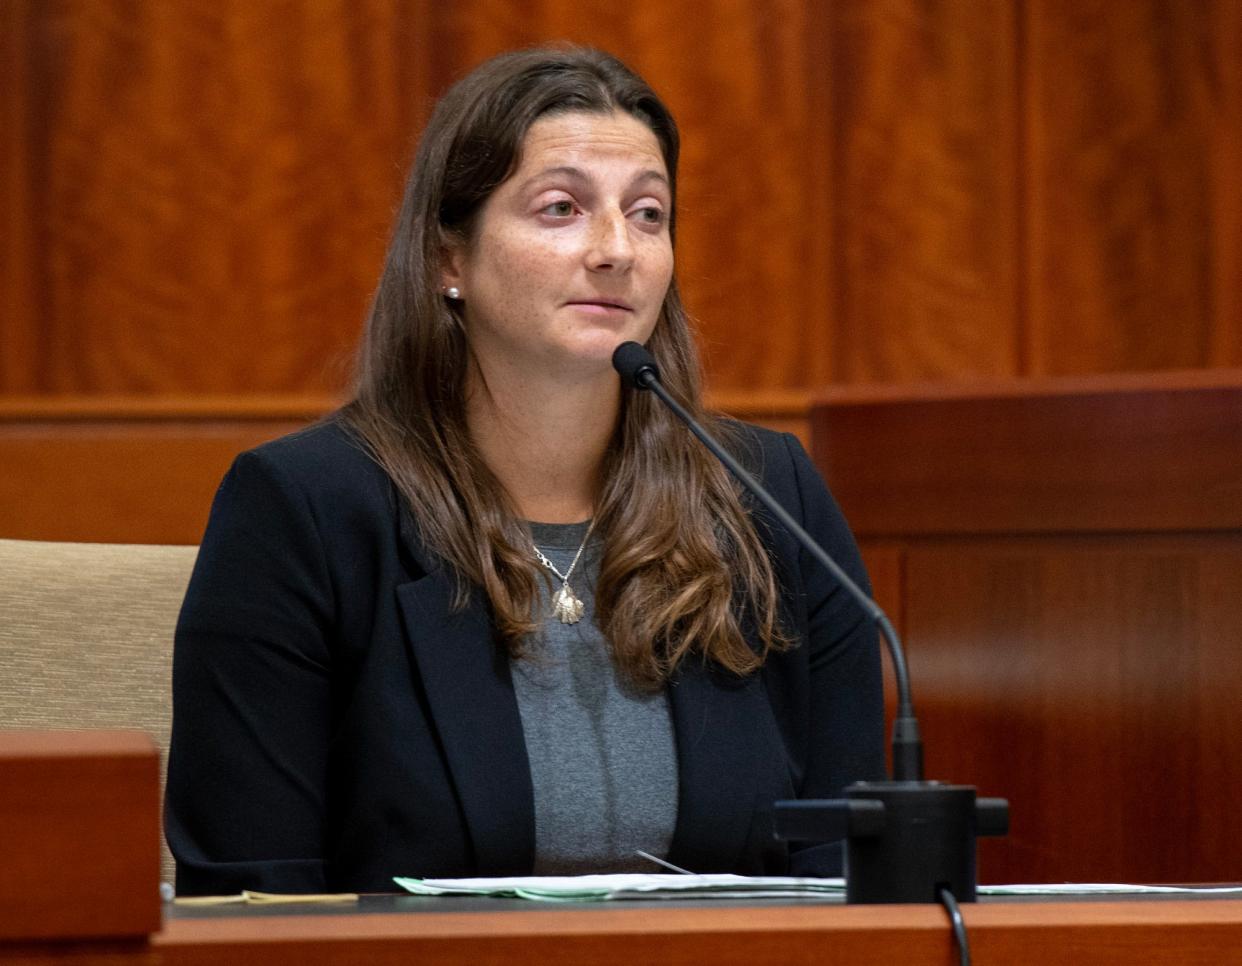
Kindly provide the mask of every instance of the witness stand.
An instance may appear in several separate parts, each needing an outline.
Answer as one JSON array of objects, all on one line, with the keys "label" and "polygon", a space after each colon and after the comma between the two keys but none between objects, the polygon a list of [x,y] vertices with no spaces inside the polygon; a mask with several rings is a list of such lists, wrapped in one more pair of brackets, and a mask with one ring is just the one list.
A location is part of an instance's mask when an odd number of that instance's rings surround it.
[{"label": "witness stand", "polygon": [[[612,966],[707,963],[723,966],[833,963],[944,966],[956,960],[944,913],[935,906],[847,906],[832,900],[764,902],[645,901],[620,904],[539,905],[515,900],[373,896],[335,905],[180,908],[158,899],[158,758],[149,738],[126,732],[0,732],[0,965],[99,964],[122,966],[385,964],[535,966],[590,963]],[[1043,964],[1050,962],[1136,966],[1149,963],[1219,964],[1242,949],[1242,899],[1141,897],[1124,899],[986,900],[964,909],[976,963]]]},{"label": "witness stand", "polygon": [[1242,810],[1236,806],[1242,775],[1242,662],[1236,657],[1242,626],[1242,369],[1181,372],[991,381],[972,384],[843,387],[825,395],[812,412],[812,452],[859,540],[878,599],[902,634],[926,751],[926,774],[1010,800],[1010,834],[980,841],[980,882],[1230,882],[1242,876]]}]

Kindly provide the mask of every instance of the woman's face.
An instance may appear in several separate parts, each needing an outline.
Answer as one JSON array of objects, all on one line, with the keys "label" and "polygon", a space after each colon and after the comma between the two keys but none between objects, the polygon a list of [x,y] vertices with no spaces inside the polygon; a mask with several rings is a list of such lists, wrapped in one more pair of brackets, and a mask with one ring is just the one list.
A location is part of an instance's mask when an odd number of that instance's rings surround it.
[{"label": "woman's face", "polygon": [[657,139],[646,125],[627,114],[574,112],[541,118],[528,129],[516,171],[492,193],[480,211],[471,243],[447,253],[443,284],[459,288],[468,340],[485,374],[500,365],[528,377],[547,374],[564,380],[597,374],[609,365],[614,348],[626,340],[645,342],[653,331],[674,270],[670,233],[671,189]]}]

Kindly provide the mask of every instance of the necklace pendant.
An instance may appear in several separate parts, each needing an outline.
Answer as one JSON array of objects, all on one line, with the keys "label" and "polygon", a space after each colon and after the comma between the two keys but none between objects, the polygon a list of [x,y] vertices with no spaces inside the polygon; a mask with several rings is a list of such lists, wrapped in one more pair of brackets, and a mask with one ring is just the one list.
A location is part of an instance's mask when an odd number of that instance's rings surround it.
[{"label": "necklace pendant", "polygon": [[566,583],[553,597],[553,615],[561,622],[565,624],[576,624],[581,618],[585,609],[585,605],[572,591]]}]

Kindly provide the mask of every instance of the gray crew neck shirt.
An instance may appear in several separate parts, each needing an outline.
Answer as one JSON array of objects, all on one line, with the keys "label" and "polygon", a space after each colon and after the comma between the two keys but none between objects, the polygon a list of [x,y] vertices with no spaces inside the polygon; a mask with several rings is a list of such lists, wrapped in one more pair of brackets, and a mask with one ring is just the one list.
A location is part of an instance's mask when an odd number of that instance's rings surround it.
[{"label": "gray crew neck shirt", "polygon": [[[550,573],[551,589],[542,591],[543,625],[529,643],[526,656],[512,663],[513,680],[521,717],[534,792],[536,844],[535,874],[575,874],[658,870],[634,853],[637,848],[662,858],[667,856],[677,817],[678,776],[675,742],[666,692],[642,693],[618,677],[608,644],[594,622],[594,588],[598,577],[600,545],[593,537],[571,575],[570,588],[587,606],[580,622],[566,625],[552,616],[551,594],[560,589],[561,581]],[[565,574],[587,531],[588,524],[534,524],[530,524],[535,544]]]}]

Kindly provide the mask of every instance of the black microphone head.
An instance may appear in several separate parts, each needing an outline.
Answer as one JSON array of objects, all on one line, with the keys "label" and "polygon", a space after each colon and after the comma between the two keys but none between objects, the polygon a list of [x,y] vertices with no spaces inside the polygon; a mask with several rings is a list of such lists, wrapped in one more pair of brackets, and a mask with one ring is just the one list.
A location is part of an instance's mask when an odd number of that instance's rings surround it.
[{"label": "black microphone head", "polygon": [[624,383],[639,389],[647,389],[651,381],[658,381],[659,377],[658,367],[653,357],[643,345],[633,341],[627,341],[618,346],[612,355],[612,364],[621,376]]}]

